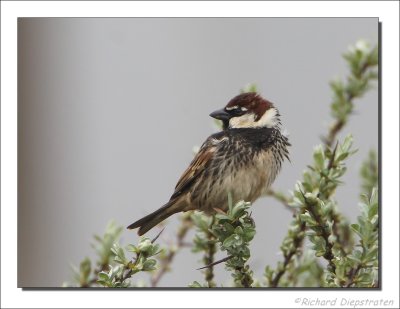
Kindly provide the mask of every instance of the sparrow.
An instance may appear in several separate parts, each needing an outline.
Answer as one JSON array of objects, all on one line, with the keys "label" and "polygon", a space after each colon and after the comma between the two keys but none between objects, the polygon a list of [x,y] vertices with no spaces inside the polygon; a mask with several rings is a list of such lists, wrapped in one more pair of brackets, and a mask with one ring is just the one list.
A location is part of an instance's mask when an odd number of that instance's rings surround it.
[{"label": "sparrow", "polygon": [[176,213],[197,210],[210,214],[215,213],[215,209],[228,210],[228,194],[231,193],[233,204],[242,200],[252,203],[261,196],[266,194],[268,189],[275,179],[285,158],[289,160],[288,148],[290,144],[287,137],[281,133],[281,125],[280,114],[274,104],[254,92],[240,94],[229,101],[225,107],[210,114],[214,118],[222,121],[223,130],[208,137],[201,147],[188,167],[181,176],[169,201],[159,209],[128,226],[128,230],[139,228],[138,234],[142,235],[167,218]]}]

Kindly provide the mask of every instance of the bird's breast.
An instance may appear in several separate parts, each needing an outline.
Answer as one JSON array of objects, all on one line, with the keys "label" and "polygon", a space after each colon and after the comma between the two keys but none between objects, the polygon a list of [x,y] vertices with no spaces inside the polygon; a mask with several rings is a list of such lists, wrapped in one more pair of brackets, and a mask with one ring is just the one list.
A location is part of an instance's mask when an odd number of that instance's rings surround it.
[{"label": "bird's breast", "polygon": [[234,156],[221,158],[220,162],[214,162],[214,166],[210,167],[192,197],[194,203],[200,206],[199,208],[207,212],[212,212],[214,208],[226,209],[228,206],[227,201],[228,193],[232,194],[234,202],[242,200],[250,202],[254,202],[256,199],[265,194],[268,188],[274,180],[279,169],[273,154],[271,150],[265,150],[256,152],[244,149],[242,149]]},{"label": "bird's breast", "polygon": [[275,158],[271,150],[264,150],[258,152],[249,160],[238,169],[235,176],[231,178],[231,183],[227,184],[230,189],[237,200],[244,200],[249,202],[253,202],[262,195],[264,195],[276,177],[278,170]]}]

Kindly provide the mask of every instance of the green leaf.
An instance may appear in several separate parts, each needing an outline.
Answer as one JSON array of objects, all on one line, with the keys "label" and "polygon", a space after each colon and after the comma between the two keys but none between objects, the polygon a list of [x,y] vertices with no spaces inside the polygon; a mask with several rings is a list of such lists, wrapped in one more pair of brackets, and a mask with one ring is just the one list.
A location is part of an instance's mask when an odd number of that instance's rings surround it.
[{"label": "green leaf", "polygon": [[309,213],[304,213],[306,214],[300,214],[300,218],[302,222],[304,222],[309,226],[315,226],[317,223],[310,215]]},{"label": "green leaf", "polygon": [[111,249],[114,254],[115,254],[114,261],[120,264],[126,265],[128,262],[128,261],[125,256],[125,254],[123,248],[120,247],[119,244],[114,244],[112,249]]},{"label": "green leaf", "polygon": [[195,225],[195,226],[204,231],[207,231],[209,227],[210,223],[210,218],[208,218],[205,214],[198,212],[194,212],[191,217]]},{"label": "green leaf", "polygon": [[352,224],[350,225],[352,230],[358,234],[360,237],[361,235],[361,230],[359,225],[357,224]]},{"label": "green leaf", "polygon": [[193,283],[189,284],[189,287],[192,288],[201,288],[202,286],[199,282],[195,281]]},{"label": "green leaf", "polygon": [[129,244],[128,246],[127,244],[126,250],[130,252],[137,253],[139,252],[139,249],[135,246],[131,244]]},{"label": "green leaf", "polygon": [[324,167],[324,163],[325,159],[324,152],[322,146],[323,145],[319,145],[315,148],[313,157],[314,157],[315,166],[318,170],[322,170]]},{"label": "green leaf", "polygon": [[243,236],[246,242],[250,242],[254,237],[256,233],[256,230],[254,229],[246,229]]},{"label": "green leaf", "polygon": [[83,284],[87,282],[91,272],[91,262],[89,258],[85,258],[80,264],[80,278],[81,284]]},{"label": "green leaf", "polygon": [[219,220],[220,221],[224,220],[228,220],[229,222],[230,218],[228,215],[221,214],[219,213],[218,212],[215,216],[215,218]]},{"label": "green leaf", "polygon": [[346,136],[344,141],[341,145],[340,147],[341,147],[342,152],[349,152],[351,147],[353,143],[353,138],[351,134],[350,134]]},{"label": "green leaf", "polygon": [[238,243],[239,241],[239,236],[235,234],[233,234],[228,237],[227,237],[223,243],[223,247],[227,248],[232,246]]},{"label": "green leaf", "polygon": [[253,83],[251,83],[242,88],[240,92],[242,93],[257,92],[257,85]]},{"label": "green leaf", "polygon": [[345,159],[349,156],[349,152],[346,152],[339,154],[336,159],[337,162],[343,161]]},{"label": "green leaf", "polygon": [[241,226],[237,226],[234,231],[234,233],[239,234],[237,235],[242,235],[243,234],[243,230]]},{"label": "green leaf", "polygon": [[109,278],[107,273],[102,271],[103,272],[99,272],[98,274],[99,280],[104,280],[102,281],[106,282],[110,279]]},{"label": "green leaf", "polygon": [[363,260],[363,263],[367,263],[375,260],[378,258],[378,247],[374,247],[376,248],[372,248],[365,256]]},{"label": "green leaf", "polygon": [[233,226],[228,222],[225,222],[223,225],[226,232],[226,233],[231,234],[233,234],[235,230]]},{"label": "green leaf", "polygon": [[142,239],[141,239],[137,247],[140,252],[144,252],[146,253],[150,251],[152,247],[152,243],[150,239],[148,238],[144,238]]},{"label": "green leaf", "polygon": [[143,271],[151,271],[156,269],[156,267],[155,267],[157,263],[158,262],[154,259],[150,259],[146,261],[143,264]]},{"label": "green leaf", "polygon": [[249,205],[249,203],[245,203],[244,201],[241,201],[237,203],[228,213],[230,215],[235,219],[237,219],[245,215],[245,209],[247,209]]}]

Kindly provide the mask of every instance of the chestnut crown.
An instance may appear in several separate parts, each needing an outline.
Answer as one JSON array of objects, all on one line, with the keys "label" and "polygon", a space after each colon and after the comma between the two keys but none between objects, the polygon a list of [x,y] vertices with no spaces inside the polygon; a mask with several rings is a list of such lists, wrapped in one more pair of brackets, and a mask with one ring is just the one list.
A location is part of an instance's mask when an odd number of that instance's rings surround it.
[{"label": "chestnut crown", "polygon": [[223,121],[223,129],[234,128],[257,128],[268,127],[270,128],[280,126],[280,116],[278,111],[271,102],[263,98],[258,94],[254,92],[249,92],[247,93],[243,93],[231,99],[225,107],[210,114],[210,116]]}]

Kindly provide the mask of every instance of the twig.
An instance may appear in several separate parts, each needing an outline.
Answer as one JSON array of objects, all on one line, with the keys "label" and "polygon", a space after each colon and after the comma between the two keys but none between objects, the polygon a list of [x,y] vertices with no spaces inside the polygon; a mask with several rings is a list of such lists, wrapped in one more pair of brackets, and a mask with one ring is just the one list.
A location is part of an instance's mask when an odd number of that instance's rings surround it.
[{"label": "twig", "polygon": [[278,192],[273,189],[274,188],[269,188],[266,194],[271,197],[276,199],[277,201],[281,202],[284,207],[292,213],[294,214],[295,213],[295,209],[289,205],[291,199],[281,192]]},{"label": "twig", "polygon": [[[330,217],[332,218],[333,223],[332,228],[332,232],[333,234],[336,238],[337,243],[341,245],[337,246],[345,257],[346,253],[344,249],[345,246],[339,232],[338,227],[340,224],[341,220],[339,215],[335,210],[333,207],[330,213]],[[327,166],[328,171],[329,171],[334,167],[334,163],[338,146],[339,142],[337,140],[336,143]],[[328,182],[329,180],[327,174],[323,174],[323,178],[324,176]],[[332,190],[329,195],[325,197],[327,199],[333,194]]]},{"label": "twig", "polygon": [[127,279],[128,279],[132,276],[133,272],[132,269],[129,269],[127,273],[123,276],[122,277],[120,282],[122,283],[123,282]]},{"label": "twig", "polygon": [[103,271],[108,271],[109,269],[109,265],[102,265],[98,268],[94,269],[93,274],[94,277],[86,283],[82,285],[81,283],[80,287],[84,288],[93,287],[93,285],[97,284],[98,278],[98,274]]},{"label": "twig", "polygon": [[270,286],[273,287],[278,287],[279,282],[281,278],[287,270],[287,268],[290,263],[300,247],[302,246],[305,234],[303,233],[306,229],[306,225],[303,221],[300,226],[300,231],[293,239],[293,246],[292,250],[291,250],[285,254],[284,253],[284,258],[283,267],[277,272],[275,276],[270,282]]},{"label": "twig", "polygon": [[[207,237],[208,243],[207,241],[207,246],[204,257],[204,262],[206,265],[210,265],[212,266],[206,268],[205,275],[205,279],[207,282],[209,287],[215,287],[215,283],[213,280],[214,276],[212,263],[214,262],[214,256],[217,250],[214,236],[209,230],[206,235]],[[213,215],[212,219],[212,223],[211,221],[210,228],[211,228],[215,220],[215,218]]]},{"label": "twig", "polygon": [[336,137],[346,123],[341,119],[337,119],[333,124],[330,129],[326,138],[323,138],[324,144],[325,142],[326,147],[331,147],[336,138]]},{"label": "twig", "polygon": [[362,268],[361,264],[358,264],[357,268],[353,269],[351,269],[349,275],[348,274],[349,279],[348,284],[346,286],[347,288],[352,286],[354,284],[354,280],[358,273],[361,269]]},{"label": "twig", "polygon": [[157,236],[152,239],[154,240],[151,240],[151,243],[154,243],[159,237],[165,229],[165,227],[156,235]]},{"label": "twig", "polygon": [[200,268],[195,269],[197,270],[200,270],[212,267],[219,264],[227,261],[234,257],[235,256],[231,255],[229,256],[224,258],[220,260],[214,262],[208,265],[204,266]]},{"label": "twig", "polygon": [[[331,157],[328,164],[327,169],[329,170],[333,168],[333,165],[335,158],[338,145],[338,141],[337,141],[332,153]],[[326,178],[326,175],[325,176]]]},{"label": "twig", "polygon": [[170,250],[168,254],[161,262],[160,268],[158,272],[153,275],[151,279],[151,286],[156,287],[161,279],[170,268],[170,266],[177,252],[183,247],[187,246],[187,243],[184,242],[184,239],[192,226],[192,222],[190,218],[190,214],[183,214],[181,225],[177,232],[177,236],[176,247],[174,250]]},{"label": "twig", "polygon": [[251,276],[245,268],[244,266],[242,267],[240,267],[236,268],[236,271],[239,271],[241,274],[241,278],[240,282],[244,288],[249,288],[253,287],[251,285],[253,282],[253,280]]},{"label": "twig", "polygon": [[326,223],[324,223],[322,219],[319,215],[317,211],[315,211],[314,205],[310,204],[304,194],[303,195],[304,199],[307,206],[307,209],[309,212],[313,217],[317,223],[319,227],[321,227],[320,235],[324,239],[325,243],[325,253],[323,256],[328,262],[329,263],[330,271],[334,274],[335,274],[336,266],[333,261],[334,260],[334,256],[332,251],[333,245],[329,240],[330,233],[329,233],[325,227]]},{"label": "twig", "polygon": [[341,223],[341,219],[339,213],[337,213],[333,208],[331,212],[331,217],[333,222],[332,226],[332,230],[333,234],[336,238],[336,243],[340,245],[337,246],[341,252],[343,256],[343,257],[347,255],[347,250],[344,248],[347,248],[349,244],[349,236],[345,237],[341,237],[339,229],[339,227]]},{"label": "twig", "polygon": [[[345,92],[344,97],[345,95],[344,104],[350,105],[350,107],[344,117],[337,117],[333,123],[330,127],[329,131],[326,137],[322,138],[323,141],[327,147],[331,147],[336,139],[336,137],[338,134],[346,124],[347,118],[352,112],[354,104],[352,100],[363,95],[363,90],[358,93],[354,93],[350,92],[348,88],[345,87],[343,90]],[[358,73],[353,76],[358,80],[361,80],[368,69],[373,67],[377,64],[373,64],[365,62]]]}]

